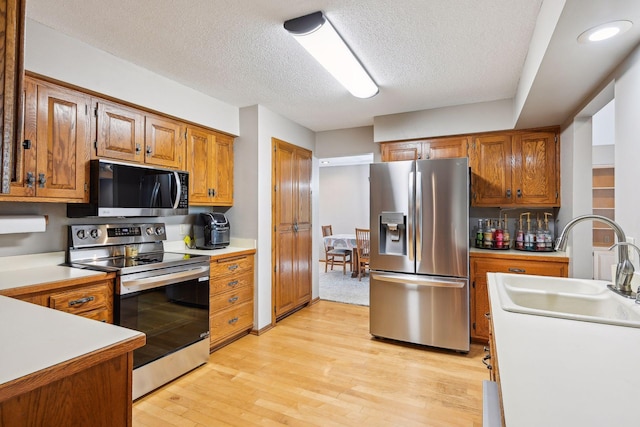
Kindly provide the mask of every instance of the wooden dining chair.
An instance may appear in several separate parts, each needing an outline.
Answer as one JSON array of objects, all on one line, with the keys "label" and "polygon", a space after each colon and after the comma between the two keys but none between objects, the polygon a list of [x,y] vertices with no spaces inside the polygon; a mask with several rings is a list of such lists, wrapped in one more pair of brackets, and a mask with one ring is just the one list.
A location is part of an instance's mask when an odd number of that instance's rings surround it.
[{"label": "wooden dining chair", "polygon": [[355,228],[356,236],[356,241],[358,278],[360,282],[362,277],[366,272],[369,267],[370,245],[370,229],[363,229]]},{"label": "wooden dining chair", "polygon": [[[325,274],[327,271],[330,263],[332,272],[334,265],[343,265],[343,275],[346,274],[346,268],[348,264],[351,270],[351,263],[352,251],[349,249],[337,249],[330,245],[328,245],[326,240],[324,240],[325,256]],[[326,226],[322,226],[322,230],[323,238],[333,235],[331,224]]]}]

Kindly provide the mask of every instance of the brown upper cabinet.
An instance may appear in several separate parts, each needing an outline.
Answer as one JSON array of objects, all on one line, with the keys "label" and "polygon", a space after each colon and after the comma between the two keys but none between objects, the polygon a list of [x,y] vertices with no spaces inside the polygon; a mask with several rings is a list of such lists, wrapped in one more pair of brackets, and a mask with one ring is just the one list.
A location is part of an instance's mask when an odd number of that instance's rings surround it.
[{"label": "brown upper cabinet", "polygon": [[540,207],[560,207],[559,184],[559,146],[558,129],[547,131],[528,131],[485,134],[472,137],[469,152],[472,180],[471,200],[473,206],[500,207],[517,206]]},{"label": "brown upper cabinet", "polygon": [[450,137],[408,141],[384,142],[381,143],[381,153],[382,161],[393,161],[446,158],[466,157],[469,141],[469,137],[464,136],[462,137]]},{"label": "brown upper cabinet", "polygon": [[147,113],[143,111],[101,99],[94,99],[96,136],[94,158],[107,158],[176,169],[184,169],[184,127],[181,123],[171,119]]},{"label": "brown upper cabinet", "polygon": [[190,174],[189,180],[190,196],[189,203],[193,205],[210,206],[233,206],[233,157],[233,138],[224,134],[193,126],[187,126],[187,146],[186,150],[187,158],[187,170]]},{"label": "brown upper cabinet", "polygon": [[0,109],[2,113],[0,117],[0,164],[0,192],[7,194],[16,186],[11,182],[15,179],[16,169],[16,158],[19,154],[15,151],[22,131],[19,121],[19,113],[22,107],[22,91],[25,13],[25,0],[0,0],[0,45],[3,49],[0,53]]},{"label": "brown upper cabinet", "polygon": [[8,195],[2,195],[0,200],[25,200],[36,196],[39,201],[70,202],[88,202],[88,162],[90,142],[90,118],[89,113],[90,99],[88,95],[50,83],[42,82],[26,77],[23,86],[24,105],[23,118],[23,140],[15,146],[15,159],[13,177]]}]

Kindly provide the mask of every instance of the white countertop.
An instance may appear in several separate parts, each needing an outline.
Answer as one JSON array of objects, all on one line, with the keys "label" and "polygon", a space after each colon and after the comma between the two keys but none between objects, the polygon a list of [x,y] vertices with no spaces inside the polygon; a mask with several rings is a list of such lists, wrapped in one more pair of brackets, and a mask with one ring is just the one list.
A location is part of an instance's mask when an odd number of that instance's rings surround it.
[{"label": "white countertop", "polygon": [[615,426],[620,427],[640,425],[640,419],[636,410],[640,397],[640,328],[625,327],[516,313],[502,310],[497,292],[497,285],[494,273],[488,273],[488,284],[504,412],[506,425],[517,427]]},{"label": "white countertop", "polygon": [[512,248],[507,250],[497,250],[477,248],[472,246],[470,248],[470,253],[492,254],[496,255],[511,256],[527,256],[554,257],[563,258],[568,257],[568,253],[563,251],[551,251],[547,252],[543,251],[527,251],[517,250]]},{"label": "white countertop", "polygon": [[231,239],[231,245],[224,248],[207,250],[199,249],[189,249],[182,240],[176,241],[170,241],[164,242],[164,250],[168,252],[184,253],[198,255],[216,256],[225,255],[232,255],[239,252],[255,249],[255,241],[251,240],[237,239]]},{"label": "white countertop", "polygon": [[39,254],[4,257],[0,257],[0,273],[2,278],[0,281],[0,290],[40,284],[52,283],[67,280],[101,276],[105,274],[104,272],[69,267],[61,265],[64,261],[64,252],[54,252]]},{"label": "white countertop", "polygon": [[135,337],[145,335],[140,332],[89,319],[6,297],[0,295],[0,340],[3,348],[0,352],[0,384],[2,384],[104,348]]}]

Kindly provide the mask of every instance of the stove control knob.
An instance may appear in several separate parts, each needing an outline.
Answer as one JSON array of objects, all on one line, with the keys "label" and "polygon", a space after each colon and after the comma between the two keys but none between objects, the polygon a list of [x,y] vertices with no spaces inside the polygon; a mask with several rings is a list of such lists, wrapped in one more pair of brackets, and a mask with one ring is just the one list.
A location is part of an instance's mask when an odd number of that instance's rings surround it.
[{"label": "stove control knob", "polygon": [[157,235],[161,235],[165,233],[165,231],[164,227],[160,226],[155,229],[155,231]]},{"label": "stove control knob", "polygon": [[89,233],[91,237],[91,238],[96,239],[100,237],[102,233],[103,232],[99,229],[91,229]]},{"label": "stove control knob", "polygon": [[76,236],[80,239],[84,239],[88,236],[87,235],[84,229],[81,229],[76,232]]},{"label": "stove control knob", "polygon": [[150,226],[151,227],[147,227],[146,230],[147,235],[153,235],[155,232],[154,228]]}]

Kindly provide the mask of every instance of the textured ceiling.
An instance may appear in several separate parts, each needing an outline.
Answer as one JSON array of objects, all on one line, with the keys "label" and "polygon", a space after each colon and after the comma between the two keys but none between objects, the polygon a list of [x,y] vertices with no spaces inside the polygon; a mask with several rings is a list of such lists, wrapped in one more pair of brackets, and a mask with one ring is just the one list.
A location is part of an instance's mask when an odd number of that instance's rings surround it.
[{"label": "textured ceiling", "polygon": [[[234,106],[241,107],[260,104],[314,131],[371,125],[375,116],[479,102],[514,98],[533,34],[538,35],[534,43],[539,48],[540,33],[534,31],[543,0],[111,0],[27,0],[27,16],[31,19]],[[527,71],[534,70],[530,86],[518,92],[525,101],[515,117],[517,128],[559,124],[576,111],[582,101],[640,41],[640,0],[544,0],[544,6],[559,7],[563,12],[551,28],[552,37],[544,42],[542,57],[533,65],[527,58]],[[283,21],[319,10],[323,10],[380,86],[380,93],[371,99],[355,99],[311,58],[283,28]],[[590,46],[577,44],[576,37],[581,31],[612,19],[631,19],[636,25],[616,41]]]},{"label": "textured ceiling", "polygon": [[[27,17],[96,47],[237,107],[260,104],[315,131],[372,125],[374,116],[508,98],[514,95],[542,0],[401,0],[226,0],[28,0]],[[308,55],[283,28],[283,21],[318,10],[323,10],[379,85],[380,93],[372,99],[355,99]]]}]

